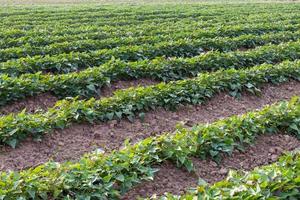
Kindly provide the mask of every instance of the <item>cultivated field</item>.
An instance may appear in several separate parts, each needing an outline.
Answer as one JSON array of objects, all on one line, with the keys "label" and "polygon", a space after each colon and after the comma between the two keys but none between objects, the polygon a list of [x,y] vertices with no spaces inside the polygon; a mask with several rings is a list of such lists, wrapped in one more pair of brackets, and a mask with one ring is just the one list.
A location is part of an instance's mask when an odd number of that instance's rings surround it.
[{"label": "cultivated field", "polygon": [[[234,1],[221,3],[217,1],[206,2],[188,1],[182,4],[178,1],[156,2],[146,1],[140,2],[88,1],[2,1],[0,11],[0,200],[54,199],[103,200],[119,199],[128,200],[141,198],[166,200],[219,199],[300,199],[300,4],[291,1],[271,2],[244,2]],[[53,5],[29,5],[33,3]]]}]

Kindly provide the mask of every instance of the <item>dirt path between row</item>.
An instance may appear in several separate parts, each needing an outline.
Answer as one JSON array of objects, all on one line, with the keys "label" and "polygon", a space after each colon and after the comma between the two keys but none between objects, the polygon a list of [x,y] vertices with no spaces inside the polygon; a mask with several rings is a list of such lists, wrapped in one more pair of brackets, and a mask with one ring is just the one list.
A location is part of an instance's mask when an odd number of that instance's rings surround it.
[{"label": "dirt path between row", "polygon": [[90,152],[99,148],[108,152],[114,149],[118,149],[123,143],[125,139],[130,139],[132,143],[150,136],[161,134],[162,132],[173,131],[177,123],[182,122],[187,126],[191,126],[200,122],[205,123],[210,122],[236,114],[241,114],[251,110],[258,109],[264,106],[284,99],[288,99],[295,95],[300,95],[300,82],[293,81],[277,85],[268,84],[262,90],[262,94],[260,97],[247,94],[244,94],[240,100],[234,98],[225,93],[220,94],[207,101],[206,104],[193,106],[180,106],[176,112],[168,111],[162,109],[158,109],[146,113],[144,121],[137,120],[133,123],[126,120],[116,121],[111,121],[106,123],[90,124],[75,124],[63,130],[56,130],[51,134],[46,135],[40,142],[28,139],[20,144],[18,148],[14,149],[7,146],[0,147],[0,170],[18,170],[38,165],[51,159],[55,161],[77,160],[85,153]]},{"label": "dirt path between row", "polygon": [[199,178],[203,179],[207,182],[211,184],[226,178],[227,174],[230,169],[251,171],[251,170],[258,166],[266,165],[276,161],[281,154],[286,151],[290,151],[300,147],[300,141],[293,137],[288,135],[278,135],[265,135],[257,137],[255,144],[251,146],[244,152],[235,151],[231,156],[224,156],[220,165],[211,160],[201,160],[193,157],[193,161],[195,168],[195,172],[190,173],[183,169],[176,168],[174,164],[168,162],[156,167],[160,169],[157,173],[153,181],[145,182],[140,184],[128,192],[122,199],[125,200],[131,200],[136,199],[139,197],[149,197],[154,194],[161,195],[167,192],[172,193],[177,195],[182,194],[191,188],[196,188]]}]

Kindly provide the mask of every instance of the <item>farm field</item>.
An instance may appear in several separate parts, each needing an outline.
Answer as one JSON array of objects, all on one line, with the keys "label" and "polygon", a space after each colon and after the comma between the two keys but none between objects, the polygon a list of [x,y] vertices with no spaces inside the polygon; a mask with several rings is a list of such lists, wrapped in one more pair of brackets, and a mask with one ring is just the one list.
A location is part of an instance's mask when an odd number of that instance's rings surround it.
[{"label": "farm field", "polygon": [[103,200],[119,199],[126,200],[137,199],[186,200],[193,199],[300,199],[300,4],[292,1],[228,1],[188,1],[181,3],[175,0],[163,2],[153,1],[129,1],[125,2],[103,1],[59,1],[6,1],[0,0],[3,5],[0,9],[0,200],[54,199]]}]

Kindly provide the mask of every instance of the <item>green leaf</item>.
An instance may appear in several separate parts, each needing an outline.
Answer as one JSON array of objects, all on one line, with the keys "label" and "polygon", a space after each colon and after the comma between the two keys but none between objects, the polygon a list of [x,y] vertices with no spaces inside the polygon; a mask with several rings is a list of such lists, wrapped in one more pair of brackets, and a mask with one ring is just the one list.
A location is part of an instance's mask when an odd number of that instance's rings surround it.
[{"label": "green leaf", "polygon": [[209,184],[203,179],[199,177],[198,182],[198,186],[205,186]]},{"label": "green leaf", "polygon": [[134,122],[134,117],[132,115],[128,115],[130,116],[127,116],[127,118],[130,122]]},{"label": "green leaf", "polygon": [[10,139],[12,140],[8,140],[6,143],[12,147],[13,148],[15,148],[17,143],[17,139]]},{"label": "green leaf", "polygon": [[114,113],[108,113],[107,112],[106,117],[108,120],[112,120],[114,116]]},{"label": "green leaf", "polygon": [[92,91],[96,91],[95,85],[93,84],[91,84],[87,86],[88,89]]},{"label": "green leaf", "polygon": [[120,119],[122,118],[122,112],[115,112],[115,113],[119,120]]},{"label": "green leaf", "polygon": [[28,192],[28,193],[32,199],[35,199],[35,194],[37,193],[33,190],[30,189],[26,191]]},{"label": "green leaf", "polygon": [[297,125],[295,124],[291,124],[290,127],[291,129],[296,130],[299,134],[300,132],[300,131]]},{"label": "green leaf", "polygon": [[125,181],[125,178],[123,174],[119,174],[116,178],[118,181],[123,182]]},{"label": "green leaf", "polygon": [[145,117],[145,113],[139,113],[139,118],[142,120],[140,121],[144,121]]}]

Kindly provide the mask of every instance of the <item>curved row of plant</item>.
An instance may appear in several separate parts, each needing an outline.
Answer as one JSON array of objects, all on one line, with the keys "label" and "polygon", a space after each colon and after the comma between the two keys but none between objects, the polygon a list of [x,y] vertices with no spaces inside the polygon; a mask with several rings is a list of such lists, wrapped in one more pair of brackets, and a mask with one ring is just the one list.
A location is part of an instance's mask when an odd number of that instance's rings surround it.
[{"label": "curved row of plant", "polygon": [[185,4],[180,5],[150,5],[142,5],[144,6],[136,5],[122,5],[122,7],[114,6],[89,6],[62,8],[58,7],[50,8],[52,7],[39,6],[37,10],[35,6],[31,8],[27,7],[6,7],[2,9],[0,7],[0,15],[2,18],[11,19],[15,18],[19,19],[19,17],[26,19],[32,17],[40,18],[50,16],[64,16],[69,15],[72,17],[79,15],[83,13],[98,13],[106,17],[130,16],[135,14],[135,13],[143,15],[148,14],[156,14],[174,12],[188,12],[196,10],[203,12],[210,13],[206,9],[217,10],[225,12],[230,9],[235,9],[235,8],[246,11],[256,11],[258,9],[270,12],[282,11],[283,9],[289,11],[297,8],[299,4],[282,4],[270,5],[262,4],[253,6],[254,4],[247,7],[237,4],[232,4],[230,7],[219,4],[213,5],[190,5]]},{"label": "curved row of plant", "polygon": [[[74,35],[79,33],[86,32],[87,29],[91,27],[98,29],[102,27],[109,28],[113,28],[117,30],[117,28],[122,28],[120,29],[128,28],[132,29],[132,25],[128,25],[124,24],[121,26],[105,25],[104,27],[102,21],[92,20],[88,20],[87,22],[73,23],[65,25],[56,23],[55,26],[48,25],[46,26],[34,26],[31,28],[26,25],[26,27],[15,29],[12,27],[5,27],[1,29],[0,35],[2,39],[14,38],[16,39],[20,37],[26,36],[30,37],[45,36],[50,33],[53,35],[65,35],[66,30]],[[211,25],[222,22],[228,24],[238,24],[240,20],[248,23],[254,20],[258,23],[265,21],[275,22],[277,18],[277,20],[295,20],[299,19],[299,14],[293,12],[291,13],[278,15],[274,16],[274,13],[262,14],[255,14],[247,15],[247,17],[239,17],[237,20],[236,15],[230,14],[218,17],[219,16],[202,17],[182,19],[177,18],[179,19],[161,20],[157,19],[148,21],[140,24],[135,24],[138,26],[145,26],[153,24],[170,23],[174,23],[174,20],[177,23],[183,21],[190,21],[200,22],[206,24]],[[77,30],[81,28],[83,30]]]},{"label": "curved row of plant", "polygon": [[[52,7],[38,6],[39,9],[35,9],[38,7],[10,7],[0,8],[0,16],[3,18],[28,17],[32,16],[36,17],[57,16],[63,16],[68,15],[72,16],[86,12],[91,13],[101,13],[105,16],[110,17],[131,15],[136,13],[141,14],[147,14],[145,13],[154,14],[165,13],[182,11],[199,10],[213,9],[218,8],[217,9],[240,8],[247,10],[251,9],[234,3],[231,7],[227,7],[218,4],[213,6],[209,5],[179,5],[181,6],[175,5],[170,6],[168,5],[158,5],[160,6],[152,5],[142,5],[144,6],[136,5],[122,5],[122,7],[114,6],[87,6],[83,5],[82,7],[63,7],[61,10],[61,7]],[[277,11],[281,9],[292,9],[297,6],[297,4],[291,5],[286,4],[278,5],[264,5],[260,4],[256,8],[264,9],[270,12],[273,11]]]},{"label": "curved row of plant", "polygon": [[[17,32],[21,37],[9,37],[0,39],[0,44],[1,48],[14,47],[29,44],[34,46],[45,45],[51,44],[57,42],[69,41],[74,41],[86,38],[87,39],[104,39],[113,38],[117,36],[124,37],[131,37],[148,36],[158,34],[164,34],[162,35],[173,33],[177,28],[182,29],[185,31],[192,30],[187,28],[195,27],[193,28],[211,27],[212,24],[200,21],[190,21],[188,25],[186,20],[181,20],[177,22],[173,22],[173,26],[166,28],[171,22],[149,23],[145,24],[135,25],[136,29],[132,29],[132,25],[117,26],[119,27],[109,26],[100,26],[93,24],[88,25],[90,26],[83,25],[72,28],[64,29],[66,28],[55,27],[55,29],[43,29],[39,31],[26,31],[26,35],[22,36],[21,35],[23,32],[21,30]],[[49,31],[52,33],[49,36]],[[13,34],[18,34],[16,32]]]},{"label": "curved row of plant", "polygon": [[[83,5],[80,7],[56,7],[38,6],[39,9],[35,9],[38,7],[6,7],[6,9],[0,9],[0,16],[4,18],[27,17],[36,17],[59,16],[63,16],[68,15],[73,16],[78,14],[79,15],[83,13],[100,13],[104,16],[108,17],[123,16],[131,15],[137,13],[143,14],[150,13],[148,14],[163,13],[167,13],[172,11],[172,9],[178,10],[175,5],[174,8],[163,7],[165,8],[160,7],[156,10],[149,9],[147,6],[139,6],[139,10],[135,9],[131,6],[122,6],[122,8],[116,6],[112,7],[108,6],[87,6]],[[9,12],[7,12],[8,10],[9,8]]]},{"label": "curved row of plant", "polygon": [[125,61],[135,61],[147,59],[151,59],[162,56],[169,57],[192,57],[210,50],[229,51],[235,50],[241,48],[253,48],[257,46],[261,46],[269,43],[278,44],[282,42],[293,41],[300,39],[300,31],[297,32],[282,32],[269,34],[265,34],[260,36],[252,35],[244,35],[234,38],[212,38],[196,40],[190,39],[183,39],[172,42],[163,42],[153,45],[128,46],[112,49],[105,49],[98,51],[88,52],[72,52],[68,54],[61,54],[53,56],[37,56],[19,59],[14,61],[10,61],[0,64],[0,71],[5,73],[16,74],[20,74],[24,72],[29,73],[27,72],[33,73],[40,71],[56,73],[67,73],[71,71],[76,71],[85,68],[99,66],[113,59],[119,59]]},{"label": "curved row of plant", "polygon": [[[62,10],[60,7],[56,7],[53,9],[50,7],[39,6],[37,10],[36,7],[18,7],[15,9],[11,7],[6,8],[4,13],[0,11],[0,16],[6,19],[11,19],[18,18],[29,19],[32,17],[40,18],[45,17],[51,17],[70,16],[71,18],[75,18],[74,16],[78,15],[80,16],[85,13],[89,14],[98,13],[100,17],[108,18],[106,17],[130,16],[136,14],[134,13],[141,14],[153,14],[168,13],[174,11],[178,11],[178,7],[174,6],[173,8],[167,7],[162,8],[162,7],[158,8],[154,10],[146,6],[139,6],[140,10],[134,9],[130,6],[119,8],[120,7],[98,6],[84,6],[82,7],[64,7]],[[187,10],[184,6],[182,10]],[[10,12],[6,12],[9,9]]]},{"label": "curved row of plant", "polygon": [[[20,25],[16,26],[11,25],[7,24],[0,28],[5,30],[6,26],[11,28],[16,29],[34,30],[42,29],[46,26],[48,27],[60,25],[60,26],[64,26],[69,28],[76,27],[83,24],[92,25],[96,22],[98,26],[124,26],[132,25],[130,26],[141,24],[159,22],[164,22],[168,21],[172,22],[184,19],[187,19],[194,20],[198,18],[201,20],[207,20],[214,19],[214,17],[218,18],[218,16],[201,16],[201,14],[197,14],[197,15],[193,17],[194,16],[179,17],[175,15],[171,16],[168,18],[159,18],[153,17],[149,19],[143,20],[137,20],[133,19],[129,20],[127,18],[110,21],[96,20],[93,18],[85,17],[79,20],[80,21],[68,20],[62,21],[56,22],[58,21],[54,21],[51,23],[46,23],[42,21],[38,24],[28,22],[27,24],[21,23]],[[228,13],[224,15],[227,15],[232,17],[235,16],[231,13]],[[11,35],[7,35],[5,36],[4,34],[4,37],[11,37]]]},{"label": "curved row of plant", "polygon": [[[118,46],[126,44],[141,44],[146,42],[153,43],[156,39],[151,40],[150,36],[154,37],[158,34],[157,38],[163,38],[159,41],[166,40],[166,38],[170,39],[171,35],[175,37],[174,40],[184,37],[197,37],[196,34],[202,37],[207,36],[207,37],[226,36],[237,36],[241,33],[238,30],[244,29],[245,33],[244,34],[254,33],[258,34],[257,32],[261,30],[261,35],[265,29],[272,31],[279,30],[291,30],[284,24],[298,26],[299,21],[294,18],[292,19],[278,20],[271,22],[267,20],[256,22],[247,23],[247,26],[243,26],[234,24],[228,24],[219,28],[215,28],[225,22],[213,23],[199,23],[199,21],[194,21],[188,22],[181,21],[166,29],[166,26],[171,25],[168,23],[150,24],[139,26],[133,30],[132,26],[119,28],[120,27],[95,27],[95,30],[91,28],[89,32],[85,29],[76,28],[75,30],[81,30],[84,32],[73,35],[75,34],[70,30],[63,29],[65,33],[61,36],[53,35],[45,35],[41,33],[37,36],[27,36],[15,39],[16,38],[5,38],[0,40],[0,48],[4,49],[11,48],[18,49],[15,47],[24,48],[23,52],[27,48],[32,48],[32,46],[44,46],[57,43],[66,42],[78,42],[78,40],[87,40],[85,41],[103,39],[108,41],[101,41],[103,43],[108,47]],[[41,49],[43,54],[47,54],[47,49]],[[180,34],[174,31],[180,29]],[[237,20],[236,23],[238,23],[243,20]],[[296,28],[292,28],[292,30],[299,30]],[[93,41],[97,43],[101,42],[99,41]],[[205,27],[205,31],[201,29]],[[280,24],[282,28],[278,27]],[[234,31],[232,33],[228,30]],[[135,41],[140,40],[142,41]]]},{"label": "curved row of plant", "polygon": [[[15,29],[11,27],[4,27],[4,29],[0,29],[1,30],[0,35],[2,39],[17,39],[25,36],[33,38],[39,36],[47,36],[47,34],[51,33],[51,35],[62,36],[66,34],[66,30],[69,34],[73,34],[73,35],[81,33],[86,32],[91,28],[97,29],[98,30],[102,28],[118,30],[117,28],[123,30],[128,28],[132,30],[132,25],[127,25],[117,26],[107,25],[103,26],[101,21],[94,20],[91,22],[82,22],[79,24],[70,24],[66,25],[60,24],[55,24],[55,26],[42,26],[44,27],[36,26],[32,28],[24,27],[19,29]],[[203,24],[207,26],[211,26],[215,23],[226,22],[226,24],[236,24],[236,21],[243,21],[252,22],[257,21],[258,24],[261,21],[269,21],[274,22],[277,20],[299,20],[299,14],[290,14],[275,16],[272,14],[257,15],[255,14],[246,17],[241,17],[237,19],[235,15],[223,16],[222,18],[214,17],[203,19],[199,18],[177,19],[176,18],[174,26],[178,23],[187,21],[192,22],[197,22]],[[146,27],[155,24],[174,23],[174,18],[173,20],[163,21],[153,20],[155,21],[147,21],[147,23],[136,24],[137,27],[142,26]],[[108,32],[114,32],[113,30]],[[189,24],[188,22],[184,24]],[[172,27],[171,25],[168,27]]]},{"label": "curved row of plant", "polygon": [[[244,9],[224,8],[212,7],[208,10],[203,8],[195,8],[190,6],[185,9],[185,7],[176,10],[174,7],[172,10],[173,12],[166,13],[162,12],[157,12],[153,14],[148,14],[144,13],[138,14],[137,10],[132,16],[119,16],[111,17],[101,16],[104,14],[102,12],[98,13],[78,13],[68,17],[65,13],[63,16],[59,16],[54,15],[53,17],[46,16],[36,17],[31,16],[27,19],[22,16],[18,20],[18,17],[14,17],[13,16],[14,20],[4,18],[2,22],[2,26],[9,26],[13,27],[17,25],[21,25],[26,24],[26,26],[31,25],[35,25],[45,24],[52,25],[58,23],[57,21],[58,19],[60,24],[64,23],[65,24],[79,23],[87,21],[97,20],[98,19],[102,21],[106,24],[114,23],[118,23],[118,21],[124,21],[122,20],[141,22],[149,20],[156,19],[162,20],[172,18],[180,18],[209,17],[214,16],[216,17],[230,14],[233,15],[243,15],[251,13],[262,14],[271,12],[267,8],[259,9],[252,7]],[[295,13],[295,8],[290,7],[290,8],[284,10],[288,13]],[[275,13],[282,12],[282,10],[277,9],[271,13]],[[231,11],[234,9],[234,13]]]},{"label": "curved row of plant", "polygon": [[[3,22],[2,26],[8,26],[12,25],[12,26],[20,24],[34,24],[43,22],[47,24],[55,23],[58,19],[62,22],[79,22],[83,19],[95,19],[110,22],[114,22],[125,19],[129,21],[134,20],[141,20],[139,21],[148,20],[154,18],[166,19],[167,18],[176,16],[185,18],[186,17],[196,17],[200,15],[202,16],[211,15],[209,12],[203,12],[203,10],[198,10],[192,9],[188,11],[185,10],[181,11],[174,9],[168,12],[164,11],[157,12],[151,13],[153,12],[144,12],[142,13],[138,11],[134,11],[130,13],[124,12],[115,13],[115,11],[99,12],[91,12],[87,11],[79,12],[78,11],[72,12],[63,12],[61,16],[56,13],[45,13],[39,16],[33,13],[27,16],[19,16],[7,17],[3,18],[2,23]],[[211,9],[213,13],[217,14],[217,10]],[[222,15],[219,12],[218,15]]]},{"label": "curved row of plant", "polygon": [[[36,17],[30,16],[27,19],[22,16],[20,18],[16,17],[13,17],[14,20],[8,18],[4,18],[2,22],[3,22],[2,26],[10,26],[15,27],[13,26],[21,24],[32,25],[36,25],[45,24],[52,25],[56,23],[78,23],[83,22],[86,20],[92,21],[93,20],[100,20],[107,24],[113,23],[116,24],[120,21],[126,20],[128,22],[134,21],[136,22],[140,21],[141,22],[149,20],[156,18],[162,20],[172,18],[182,18],[195,17],[204,16],[202,17],[211,16],[215,14],[216,16],[224,14],[222,12],[218,12],[218,10],[212,9],[208,12],[207,10],[203,12],[203,10],[196,10],[191,8],[190,10],[185,10],[176,12],[175,8],[172,12],[166,13],[162,12],[152,13],[145,13],[139,14],[136,12],[131,15],[127,16],[113,16],[107,17],[104,13],[104,17],[102,12],[97,13],[92,13],[86,12],[74,14],[69,17],[66,11],[63,16],[59,16],[54,15],[53,17],[49,16],[49,13],[46,13],[45,16]],[[225,15],[230,13],[228,11]],[[111,13],[108,15],[112,15]]]},{"label": "curved row of plant", "polygon": [[86,18],[86,19],[80,22],[75,23],[71,21],[63,23],[53,22],[53,24],[48,24],[42,23],[39,25],[34,25],[26,24],[20,25],[16,27],[12,27],[11,26],[9,30],[7,30],[9,25],[0,28],[0,30],[4,30],[3,31],[0,35],[4,38],[16,38],[24,36],[37,36],[40,31],[40,30],[44,30],[46,29],[49,33],[53,32],[55,35],[56,31],[58,35],[63,35],[60,33],[62,28],[67,29],[71,29],[76,28],[81,26],[84,27],[94,26],[98,26],[98,28],[102,26],[105,27],[118,27],[127,26],[140,25],[152,23],[170,22],[182,20],[175,17],[172,18],[166,19],[155,19],[147,20],[142,22],[138,20],[135,20],[129,21],[125,19],[123,20],[117,20],[119,21],[113,23],[109,23],[97,20],[90,21],[92,20],[90,18]]},{"label": "curved row of plant", "polygon": [[249,27],[244,27],[238,26],[229,30],[227,26],[225,29],[214,29],[210,31],[197,30],[193,32],[182,32],[175,34],[164,36],[166,37],[157,36],[130,38],[122,38],[103,40],[93,40],[87,39],[68,42],[56,43],[46,46],[38,46],[24,45],[20,47],[14,47],[0,50],[0,62],[4,62],[11,59],[17,59],[23,57],[39,55],[51,55],[74,52],[78,52],[93,51],[104,49],[120,48],[125,46],[152,45],[158,44],[162,42],[166,43],[170,41],[175,42],[179,40],[189,38],[192,40],[196,39],[198,40],[202,38],[205,40],[216,37],[220,38],[223,37],[234,37],[239,36],[244,34],[261,35],[269,33],[276,33],[290,31],[296,31],[300,29],[300,24],[294,24],[282,25],[256,25]]},{"label": "curved row of plant", "polygon": [[78,122],[87,121],[92,123],[94,121],[106,121],[114,119],[127,118],[132,121],[136,115],[157,107],[163,107],[167,109],[175,109],[180,104],[199,104],[221,91],[229,91],[232,96],[239,96],[241,91],[245,90],[255,94],[259,93],[259,86],[265,83],[279,83],[293,79],[300,80],[300,60],[292,62],[284,62],[278,65],[263,65],[247,69],[234,70],[236,69],[221,70],[216,72],[202,74],[197,78],[158,84],[153,86],[132,88],[118,91],[111,97],[98,100],[92,98],[88,100],[68,99],[57,102],[55,106],[42,113],[27,114],[25,110],[18,114],[13,114],[0,117],[0,143],[4,144],[8,144],[15,147],[18,142],[29,136],[38,138],[56,128],[64,128],[74,122]]},{"label": "curved row of plant", "polygon": [[[69,16],[74,19],[76,15],[80,16],[85,13],[88,14],[92,14],[96,13],[99,14],[99,17],[107,18],[120,17],[130,16],[138,14],[144,15],[151,14],[160,14],[164,13],[167,14],[171,12],[179,12],[178,7],[174,6],[175,7],[161,7],[154,10],[149,8],[146,6],[139,6],[139,9],[133,9],[133,7],[129,7],[120,9],[119,7],[108,7],[100,6],[102,7],[96,6],[97,7],[91,6],[86,7],[80,7],[79,9],[75,7],[60,9],[60,7],[56,7],[55,9],[49,9],[49,7],[39,7],[39,9],[32,8],[28,8],[24,11],[24,7],[19,7],[15,10],[10,7],[8,12],[2,13],[0,9],[0,16],[5,19],[29,19],[29,20],[33,17],[37,18],[54,17],[64,17]],[[186,7],[183,7],[182,10],[185,11]],[[193,8],[196,9],[196,7]]]},{"label": "curved row of plant", "polygon": [[[6,41],[9,44],[15,45],[18,40],[19,40],[25,43],[30,43],[31,40],[34,40],[39,38],[73,36],[76,38],[78,34],[79,40],[82,34],[84,39],[86,34],[95,34],[99,32],[102,32],[104,39],[111,36],[106,34],[111,33],[113,37],[117,36],[117,31],[122,37],[131,36],[141,36],[152,35],[160,33],[165,33],[176,30],[176,27],[184,29],[187,25],[187,21],[189,21],[195,27],[209,27],[213,25],[209,22],[211,21],[205,22],[201,20],[200,21],[185,20],[180,20],[176,22],[171,21],[155,22],[150,22],[148,23],[135,25],[136,28],[141,30],[141,33],[136,30],[137,29],[132,29],[132,25],[116,26],[100,26],[97,22],[85,24],[81,24],[74,27],[70,27],[66,28],[66,26],[57,25],[53,28],[49,27],[41,29],[23,31],[25,30],[12,29],[5,31],[3,31],[0,35],[3,35],[1,42],[4,46]],[[167,27],[171,23],[175,26],[169,26],[167,30],[156,27],[157,25],[160,27],[164,26]],[[100,35],[96,37],[100,38]],[[158,29],[156,31],[155,27]]]},{"label": "curved row of plant", "polygon": [[120,60],[113,60],[101,66],[87,69],[78,73],[72,73],[60,75],[44,75],[40,73],[34,74],[26,74],[17,78],[4,75],[0,75],[0,86],[1,90],[0,95],[0,105],[4,105],[13,101],[46,92],[53,92],[57,97],[62,98],[70,96],[79,96],[87,98],[101,95],[100,90],[103,86],[108,85],[111,81],[124,80],[128,80],[146,78],[167,82],[173,80],[178,80],[196,76],[199,72],[214,71],[221,69],[233,68],[237,69],[241,68],[250,67],[265,63],[273,64],[287,60],[291,60],[300,59],[300,41],[296,41],[277,45],[269,45],[244,52],[239,51],[226,53],[214,51],[191,58],[157,58],[151,61],[146,60],[135,62],[127,62]]},{"label": "curved row of plant", "polygon": [[[173,8],[170,12],[162,12],[149,13],[145,12],[133,11],[129,16],[127,12],[120,12],[117,16],[115,11],[108,11],[107,13],[99,12],[84,12],[80,13],[76,12],[72,13],[73,12],[64,12],[63,15],[56,15],[56,14],[52,16],[48,13],[46,13],[42,16],[38,16],[32,17],[35,15],[29,15],[28,18],[23,16],[17,17],[15,16],[11,18],[3,18],[3,22],[2,26],[12,26],[20,24],[40,24],[45,23],[51,25],[51,23],[57,23],[57,20],[59,20],[59,23],[67,23],[74,22],[72,23],[82,22],[82,19],[90,19],[90,21],[97,19],[102,21],[107,22],[107,24],[111,23],[115,23],[121,21],[125,19],[128,21],[140,21],[149,20],[154,18],[163,19],[173,18],[175,17],[180,18],[195,17],[204,16],[202,17],[211,16],[221,16],[225,14],[230,14],[230,12],[223,9],[215,8],[211,8],[209,11],[204,9],[198,9],[191,7],[188,9],[184,9],[184,7],[180,9]],[[240,9],[237,14],[241,13],[242,15],[246,12]],[[252,8],[246,10],[249,11],[256,9]]]},{"label": "curved row of plant", "polygon": [[[210,7],[211,9],[220,8],[224,8],[224,6],[215,7],[204,5],[200,6],[196,5],[191,6],[189,5],[177,6],[179,5],[165,6],[151,6],[147,5],[143,6],[137,5],[136,6],[132,5],[128,6],[129,5],[122,5],[122,7],[114,6],[106,6],[108,5],[102,6],[87,6],[83,5],[80,7],[70,7],[61,9],[61,7],[51,7],[39,6],[37,10],[36,7],[7,7],[4,9],[0,9],[0,16],[4,18],[8,18],[23,17],[36,17],[59,16],[63,16],[70,15],[70,17],[74,18],[74,15],[79,15],[83,13],[98,13],[102,16],[108,17],[129,16],[136,14],[156,14],[174,12],[197,10],[204,10]],[[286,5],[280,8],[287,8],[291,9],[294,7]],[[271,7],[270,10],[278,10],[278,6],[277,8]],[[9,8],[9,12],[7,12]]]},{"label": "curved row of plant", "polygon": [[[141,141],[132,146],[128,145],[122,150],[115,151],[108,155],[95,152],[85,156],[78,162],[72,162],[60,163],[50,162],[31,169],[18,172],[4,172],[0,173],[0,196],[3,200],[24,199],[119,199],[121,195],[140,182],[153,179],[156,171],[152,166],[166,160],[170,160],[178,164],[176,165],[186,167],[189,171],[193,171],[193,165],[189,157],[193,156],[197,156],[203,159],[210,157],[220,162],[221,154],[229,154],[235,149],[241,149],[245,145],[251,144],[259,134],[267,134],[286,133],[295,135],[299,138],[300,103],[299,98],[295,98],[288,102],[283,102],[266,107],[259,111],[251,112],[241,116],[235,116],[207,125],[199,125],[190,130],[179,128],[175,133],[162,135],[157,137],[151,137]],[[284,183],[294,187],[292,180]],[[290,158],[288,164],[293,165],[292,159]],[[297,173],[298,170],[291,174]]]},{"label": "curved row of plant", "polygon": [[[46,27],[41,25],[39,26],[26,27],[12,28],[8,29],[7,27],[3,28],[3,30],[0,34],[4,40],[5,39],[13,38],[17,39],[21,37],[28,36],[34,37],[38,36],[42,34],[46,36],[46,32],[51,33],[51,35],[55,35],[62,36],[63,34],[66,30],[74,35],[78,33],[86,32],[88,31],[82,30],[78,30],[79,28],[82,29],[88,29],[91,27],[96,28],[98,29],[102,27],[107,28],[115,28],[115,30],[118,26],[121,30],[123,27],[132,27],[133,24],[120,24],[116,27],[112,25],[103,25],[103,22],[99,21],[90,22],[86,21],[88,22],[82,22],[78,24],[67,25],[63,24],[55,24],[55,27],[49,26],[51,27],[47,26]],[[137,26],[140,26],[153,25],[153,23],[159,23],[157,24],[166,23],[170,23],[174,21],[175,19],[170,19],[172,20],[164,21],[156,20],[150,21],[150,20],[145,23],[136,23],[133,25]],[[183,20],[176,20],[177,21],[179,22]]]},{"label": "curved row of plant", "polygon": [[204,199],[208,200],[221,199],[293,199],[299,199],[300,197],[299,181],[300,167],[300,151],[298,151],[281,156],[279,161],[269,165],[256,168],[252,171],[248,172],[230,171],[227,178],[212,185],[208,184],[203,180],[196,189],[182,196],[167,194],[161,197],[154,196],[146,199],[151,200],[159,199],[162,200],[181,200]]},{"label": "curved row of plant", "polygon": [[294,11],[297,9],[297,5],[293,6],[288,6],[286,5],[280,8],[278,7],[274,8],[268,7],[260,7],[258,10],[258,7],[246,7],[240,6],[226,7],[218,5],[216,6],[210,6],[185,5],[181,6],[177,6],[169,7],[171,6],[159,7],[139,6],[138,9],[135,7],[128,7],[128,9],[115,9],[99,7],[84,9],[76,9],[72,8],[67,10],[56,11],[46,10],[43,13],[34,11],[28,11],[26,15],[23,14],[19,16],[18,15],[4,16],[2,18],[4,23],[8,22],[13,23],[23,23],[30,22],[34,17],[35,21],[40,21],[44,20],[45,22],[52,21],[60,20],[69,19],[77,20],[83,17],[87,17],[105,19],[117,19],[124,18],[131,19],[134,17],[143,19],[146,17],[151,18],[155,15],[161,15],[165,16],[172,15],[176,15],[180,17],[187,14],[200,13],[204,16],[209,15],[209,16],[213,15],[217,16],[220,15],[224,15],[225,13],[229,13],[234,9],[238,9],[238,14],[243,14],[251,12],[279,12],[283,11],[288,12]]}]

